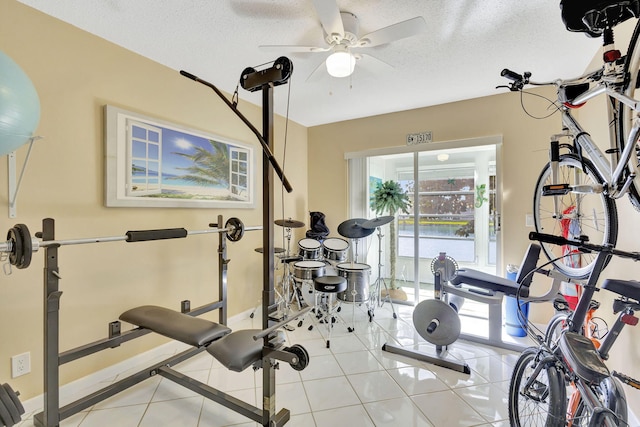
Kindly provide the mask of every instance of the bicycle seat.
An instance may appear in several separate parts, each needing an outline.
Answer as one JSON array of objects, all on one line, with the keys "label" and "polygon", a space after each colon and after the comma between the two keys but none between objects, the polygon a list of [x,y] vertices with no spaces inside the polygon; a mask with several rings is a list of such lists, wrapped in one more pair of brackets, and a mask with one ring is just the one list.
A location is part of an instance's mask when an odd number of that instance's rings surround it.
[{"label": "bicycle seat", "polygon": [[640,282],[633,280],[605,279],[602,284],[602,288],[618,294],[632,299],[636,301],[640,301]]},{"label": "bicycle seat", "polygon": [[568,31],[583,32],[592,37],[599,37],[607,27],[612,28],[621,23],[631,18],[640,16],[640,0],[561,0],[560,4],[562,19]]}]

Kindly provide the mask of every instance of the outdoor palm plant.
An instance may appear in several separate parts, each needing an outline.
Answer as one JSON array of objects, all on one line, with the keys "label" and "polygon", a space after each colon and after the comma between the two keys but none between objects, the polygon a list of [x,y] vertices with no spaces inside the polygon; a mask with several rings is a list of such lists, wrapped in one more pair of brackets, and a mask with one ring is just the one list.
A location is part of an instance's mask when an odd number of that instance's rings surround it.
[{"label": "outdoor palm plant", "polygon": [[400,186],[397,182],[390,180],[385,182],[378,184],[370,200],[370,208],[378,215],[387,213],[391,216],[394,216],[394,220],[390,222],[390,283],[391,289],[396,289],[395,278],[396,268],[397,244],[395,215],[399,211],[409,214],[409,210],[411,206],[411,202],[408,195]]}]

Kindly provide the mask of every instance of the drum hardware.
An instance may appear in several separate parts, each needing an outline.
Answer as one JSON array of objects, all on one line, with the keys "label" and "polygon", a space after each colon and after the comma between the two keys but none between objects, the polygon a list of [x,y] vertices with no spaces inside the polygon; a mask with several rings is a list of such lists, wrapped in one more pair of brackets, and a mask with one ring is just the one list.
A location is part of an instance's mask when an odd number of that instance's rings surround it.
[{"label": "drum hardware", "polygon": [[299,228],[304,227],[304,223],[296,220],[288,219],[281,219],[273,221],[275,224],[284,228],[286,233],[285,237],[287,241],[286,255],[288,256],[290,254],[290,250],[291,230],[293,228]]},{"label": "drum hardware", "polygon": [[367,219],[361,218],[353,218],[355,219],[350,219],[343,222],[338,226],[338,233],[344,237],[351,239],[354,239],[355,245],[355,254],[353,258],[356,263],[358,260],[358,239],[362,238],[367,237],[372,234],[375,230],[375,228],[365,228],[361,225],[367,221]]},{"label": "drum hardware", "polygon": [[301,228],[305,226],[303,222],[295,220],[289,218],[287,219],[282,219],[276,220],[275,219],[274,224],[285,228]]},{"label": "drum hardware", "polygon": [[[395,311],[388,287],[385,280],[382,276],[382,239],[384,236],[381,230],[381,226],[392,221],[394,217],[392,215],[387,217],[381,217],[364,223],[369,225],[378,224],[377,229],[378,245],[378,276],[374,284],[371,289],[372,294],[370,299],[370,303],[367,310],[370,323],[373,319],[376,305],[380,307],[384,304],[385,300],[389,300],[393,314],[393,318],[397,320],[397,315]],[[386,297],[382,299],[380,295],[381,289],[381,283],[383,284],[386,292]]]},{"label": "drum hardware", "polygon": [[349,262],[337,264],[338,275],[345,278],[347,282],[347,288],[342,292],[338,293],[337,297],[341,302],[352,303],[352,326],[346,329],[352,333],[355,329],[355,304],[367,303],[370,297],[370,272],[371,268],[368,264]]},{"label": "drum hardware", "polygon": [[[344,277],[338,276],[321,276],[313,279],[314,297],[314,303],[317,321],[321,324],[325,324],[327,328],[326,347],[330,348],[331,333],[333,326],[337,321],[337,317],[335,313],[338,301],[335,296],[347,289],[347,281]],[[312,330],[312,326],[308,329]]]},{"label": "drum hardware", "polygon": [[454,300],[447,300],[447,296],[443,292],[442,280],[446,282],[452,280],[455,276],[458,268],[454,259],[442,252],[432,261],[431,268],[434,275],[434,299],[421,301],[415,308],[413,314],[414,326],[421,337],[430,343],[435,345],[436,356],[385,343],[381,350],[423,361],[470,375],[470,367],[465,363],[449,358],[447,346],[456,341],[460,335],[461,329],[461,323],[457,310],[461,305],[463,299]]},{"label": "drum hardware", "polygon": [[298,242],[299,252],[298,254],[306,260],[320,260],[321,256],[322,245],[318,240],[308,238],[304,238]]},{"label": "drum hardware", "polygon": [[333,265],[347,260],[348,250],[350,246],[349,242],[343,239],[337,238],[326,238],[322,244],[322,254],[325,261]]},{"label": "drum hardware", "polygon": [[[274,247],[274,254],[280,254],[285,252],[285,249],[283,248],[278,247]],[[262,254],[264,253],[264,248],[260,247],[253,250],[256,252]]]}]

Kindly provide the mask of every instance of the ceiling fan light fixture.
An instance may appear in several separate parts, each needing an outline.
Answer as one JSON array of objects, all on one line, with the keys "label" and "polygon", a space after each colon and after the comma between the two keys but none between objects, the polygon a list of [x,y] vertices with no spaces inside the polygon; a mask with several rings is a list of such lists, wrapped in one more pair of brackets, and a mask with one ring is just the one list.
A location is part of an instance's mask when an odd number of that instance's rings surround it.
[{"label": "ceiling fan light fixture", "polygon": [[339,78],[351,75],[354,71],[356,59],[351,53],[346,50],[341,50],[333,53],[326,59],[326,65],[327,71],[331,76]]}]

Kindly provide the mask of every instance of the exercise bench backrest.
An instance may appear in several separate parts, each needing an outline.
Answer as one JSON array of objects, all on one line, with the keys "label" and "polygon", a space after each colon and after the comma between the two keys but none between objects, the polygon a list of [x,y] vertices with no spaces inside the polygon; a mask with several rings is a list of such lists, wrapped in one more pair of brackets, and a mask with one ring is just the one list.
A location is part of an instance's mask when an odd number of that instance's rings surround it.
[{"label": "exercise bench backrest", "polygon": [[540,254],[541,248],[539,244],[535,243],[531,243],[529,246],[520,266],[519,271],[516,277],[516,282],[522,286],[528,288],[531,284],[533,277],[533,271],[537,268],[537,264]]}]

